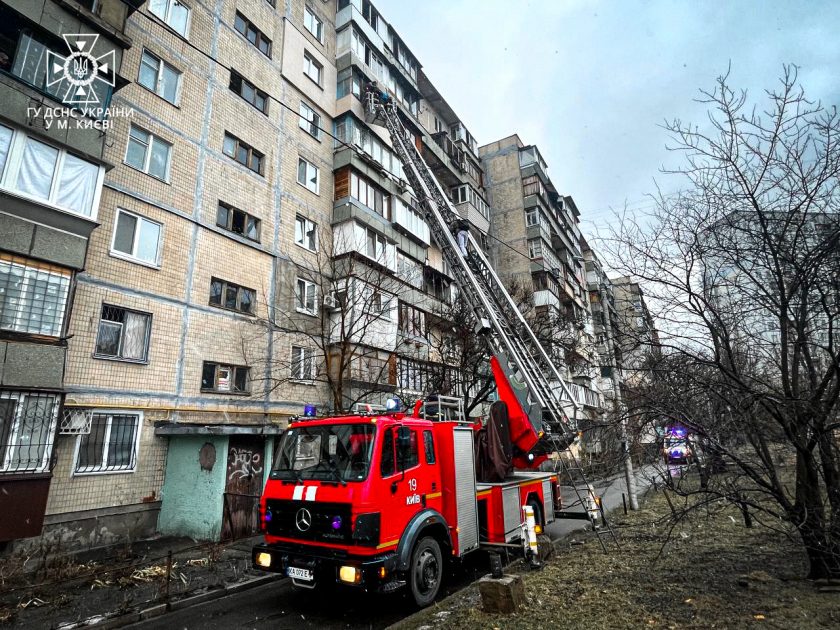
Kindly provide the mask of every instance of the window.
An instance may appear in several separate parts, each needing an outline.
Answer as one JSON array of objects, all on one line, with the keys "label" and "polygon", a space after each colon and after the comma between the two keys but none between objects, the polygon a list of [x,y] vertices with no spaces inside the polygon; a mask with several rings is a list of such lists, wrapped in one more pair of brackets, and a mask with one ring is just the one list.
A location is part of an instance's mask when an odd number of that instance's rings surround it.
[{"label": "window", "polygon": [[540,224],[540,220],[539,211],[537,208],[532,208],[527,210],[525,215],[526,221],[526,227],[535,226]]},{"label": "window", "polygon": [[34,473],[45,471],[49,467],[59,402],[57,395],[5,390],[0,392],[0,472],[13,473],[29,472]]},{"label": "window", "polygon": [[380,316],[387,319],[390,319],[391,301],[390,296],[375,290],[371,292],[370,297],[368,312],[373,315]]},{"label": "window", "polygon": [[366,251],[368,257],[383,263],[383,265],[386,255],[387,241],[385,237],[369,229],[367,231],[367,247]]},{"label": "window", "polygon": [[246,18],[241,13],[237,11],[235,17],[234,28],[267,57],[271,58],[271,40],[266,37],[264,33],[257,28]]},{"label": "window", "polygon": [[426,337],[426,320],[424,312],[400,301],[399,306],[399,320],[398,322],[399,330],[405,334],[417,337]]},{"label": "window", "polygon": [[382,477],[386,477],[394,474],[395,470],[394,441],[392,428],[384,429],[381,449],[380,472]]},{"label": "window", "polygon": [[267,113],[268,107],[268,95],[243,77],[235,71],[231,69],[229,88],[257,109],[263,113]]},{"label": "window", "polygon": [[0,125],[0,188],[44,202],[76,214],[93,218],[97,206],[95,202],[101,185],[100,173],[102,169],[97,165],[38,140],[21,131]]},{"label": "window", "polygon": [[315,166],[303,158],[299,158],[298,167],[297,182],[316,194],[319,194],[319,169]]},{"label": "window", "polygon": [[162,226],[158,223],[118,208],[113,239],[110,252],[120,257],[126,257],[155,266],[159,265]]},{"label": "window", "polygon": [[407,450],[401,457],[396,446],[396,442],[395,433],[398,427],[390,427],[384,431],[382,445],[382,451],[380,463],[380,473],[384,478],[398,472],[412,468],[419,464],[418,437],[416,430],[410,430],[409,445]]},{"label": "window", "polygon": [[102,472],[133,471],[136,467],[137,447],[139,432],[139,414],[122,414],[98,413],[93,415],[90,434],[78,436],[75,471],[79,474]]},{"label": "window", "polygon": [[146,362],[148,355],[151,317],[149,313],[138,312],[115,306],[103,304],[94,355],[94,357],[120,359],[131,361]]},{"label": "window", "polygon": [[228,365],[205,361],[203,363],[201,387],[201,391],[216,392],[248,393],[248,376],[249,368],[244,366]]},{"label": "window", "polygon": [[217,218],[216,225],[226,230],[238,234],[240,234],[253,241],[260,242],[260,226],[261,220],[226,203],[219,201],[217,209]]},{"label": "window", "polygon": [[295,243],[311,251],[317,251],[317,224],[299,215],[296,217],[295,230]]},{"label": "window", "polygon": [[0,329],[9,331],[57,337],[61,335],[71,276],[70,272],[53,266],[43,265],[21,258],[0,254]]},{"label": "window", "polygon": [[304,74],[310,78],[315,83],[320,86],[322,79],[322,72],[323,68],[321,64],[316,61],[308,52],[304,51]]},{"label": "window", "polygon": [[179,93],[181,74],[176,69],[145,49],[142,54],[138,78],[138,83],[173,104],[177,103]]},{"label": "window", "polygon": [[427,464],[434,464],[436,461],[435,456],[433,435],[431,431],[427,430],[423,432],[424,438],[424,443],[425,459]]},{"label": "window", "polygon": [[252,147],[236,137],[226,132],[225,133],[223,147],[223,151],[226,155],[258,174],[263,175],[264,155]]},{"label": "window", "polygon": [[148,7],[150,12],[158,17],[176,32],[187,38],[190,19],[190,9],[180,0],[150,0]]},{"label": "window", "polygon": [[319,42],[323,43],[323,23],[307,5],[304,12],[304,26]]},{"label": "window", "polygon": [[314,380],[315,376],[314,363],[314,354],[313,349],[296,346],[292,346],[291,351],[291,376],[292,380],[310,381]]},{"label": "window", "polygon": [[300,107],[300,115],[299,126],[315,138],[320,140],[321,132],[321,116],[305,103],[301,100]]},{"label": "window", "polygon": [[164,181],[168,180],[172,144],[161,138],[132,125],[130,131],[129,139],[125,159],[125,163],[134,168]]},{"label": "window", "polygon": [[315,315],[317,311],[317,285],[312,282],[298,278],[296,282],[295,305],[297,311],[311,315]]},{"label": "window", "polygon": [[365,178],[351,171],[351,183],[350,196],[354,198],[367,207],[386,218],[390,218],[391,202],[391,197],[385,193]]},{"label": "window", "polygon": [[529,256],[531,258],[539,258],[543,256],[542,248],[542,244],[541,240],[537,239],[528,240]]},{"label": "window", "polygon": [[211,278],[211,282],[209,302],[210,306],[215,306],[248,314],[253,314],[255,301],[255,291],[232,283],[215,278]]}]

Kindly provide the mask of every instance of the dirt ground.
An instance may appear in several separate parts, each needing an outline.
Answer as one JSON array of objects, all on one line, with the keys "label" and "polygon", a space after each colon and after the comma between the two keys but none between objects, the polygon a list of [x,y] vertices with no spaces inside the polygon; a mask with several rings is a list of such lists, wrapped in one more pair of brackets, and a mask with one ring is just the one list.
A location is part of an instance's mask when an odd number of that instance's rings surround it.
[{"label": "dirt ground", "polygon": [[129,553],[96,558],[54,561],[43,571],[25,576],[9,565],[17,559],[6,560],[0,568],[0,628],[29,629],[65,628],[86,621],[98,620],[143,609],[167,601],[167,551],[174,550],[168,593],[170,601],[237,583],[259,575],[250,566],[250,540],[230,544],[195,545],[186,540],[159,540],[139,545]]},{"label": "dirt ground", "polygon": [[840,592],[819,592],[820,586],[804,579],[806,565],[802,551],[783,534],[758,526],[747,530],[738,511],[727,507],[694,514],[676,529],[659,557],[668,530],[659,519],[671,512],[661,491],[649,493],[641,511],[614,520],[621,548],[605,555],[591,533],[576,538],[584,544],[567,544],[553,556],[542,570],[522,573],[528,602],[518,613],[508,616],[484,614],[476,583],[399,627],[404,628],[514,629],[525,628],[759,628],[840,628]]}]

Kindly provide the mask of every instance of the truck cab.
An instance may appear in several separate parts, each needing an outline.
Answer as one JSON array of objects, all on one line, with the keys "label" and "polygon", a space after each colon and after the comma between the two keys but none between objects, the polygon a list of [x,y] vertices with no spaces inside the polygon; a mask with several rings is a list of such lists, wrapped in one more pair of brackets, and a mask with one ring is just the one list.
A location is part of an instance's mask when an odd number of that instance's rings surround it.
[{"label": "truck cab", "polygon": [[[386,592],[410,584],[417,600],[433,599],[441,582],[444,553],[451,553],[452,538],[442,514],[443,488],[435,425],[432,421],[402,414],[366,416],[351,416],[293,422],[283,437],[259,507],[265,543],[254,548],[254,564],[261,569],[286,573],[297,586],[305,588],[338,583]],[[423,548],[412,558],[419,542],[425,538]],[[410,576],[410,564],[417,574]]]}]

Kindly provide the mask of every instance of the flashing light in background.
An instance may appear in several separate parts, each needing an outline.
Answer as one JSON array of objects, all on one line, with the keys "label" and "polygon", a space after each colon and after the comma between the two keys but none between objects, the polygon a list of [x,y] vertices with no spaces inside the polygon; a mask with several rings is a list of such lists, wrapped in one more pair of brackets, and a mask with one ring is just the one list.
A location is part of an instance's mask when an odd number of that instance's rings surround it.
[{"label": "flashing light in background", "polygon": [[396,398],[390,398],[386,400],[386,410],[389,412],[394,412],[399,410],[400,406],[400,401]]},{"label": "flashing light in background", "polygon": [[317,413],[317,407],[314,405],[308,404],[304,406],[304,417],[315,417]]},{"label": "flashing light in background", "polygon": [[342,520],[341,516],[337,516],[339,515],[333,517],[331,524],[332,529],[336,530],[340,529],[342,524]]}]

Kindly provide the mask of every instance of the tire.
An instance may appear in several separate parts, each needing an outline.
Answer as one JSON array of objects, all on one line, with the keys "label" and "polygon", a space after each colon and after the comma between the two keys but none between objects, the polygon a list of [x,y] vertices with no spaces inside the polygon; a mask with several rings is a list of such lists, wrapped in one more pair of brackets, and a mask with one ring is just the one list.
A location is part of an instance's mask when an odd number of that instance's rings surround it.
[{"label": "tire", "polygon": [[443,579],[443,564],[440,546],[433,537],[423,537],[415,546],[412,552],[408,578],[412,596],[418,607],[426,607],[432,603],[438,594]]}]

